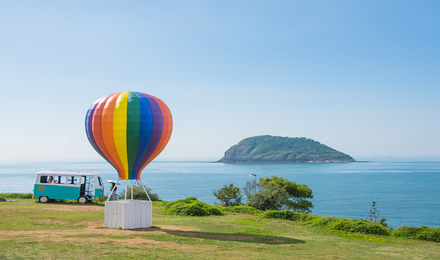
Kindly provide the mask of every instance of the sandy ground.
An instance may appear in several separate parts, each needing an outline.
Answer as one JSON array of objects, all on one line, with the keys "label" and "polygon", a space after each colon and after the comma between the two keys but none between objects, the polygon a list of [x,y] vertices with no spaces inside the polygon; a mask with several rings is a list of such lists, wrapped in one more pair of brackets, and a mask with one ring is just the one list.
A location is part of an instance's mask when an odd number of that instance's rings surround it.
[{"label": "sandy ground", "polygon": [[[158,241],[137,237],[129,239],[115,239],[110,237],[115,236],[126,236],[150,233],[162,234],[183,231],[198,231],[198,228],[176,226],[172,225],[158,225],[151,228],[147,228],[131,230],[124,230],[108,228],[104,228],[104,221],[88,221],[75,223],[75,225],[84,225],[84,227],[79,229],[67,230],[0,230],[0,241],[9,239],[13,236],[17,242],[36,241],[67,242],[75,244],[82,244],[86,241],[96,243],[97,239],[93,235],[99,235],[98,243],[103,243],[114,242],[121,245],[132,246],[140,246],[144,247],[150,245],[162,246],[170,248],[183,248],[185,246],[174,243]],[[59,205],[53,208],[48,208],[48,210],[71,212],[80,212],[105,211],[105,207],[97,207],[93,205]],[[69,221],[43,220],[34,219],[34,221],[47,224],[51,223],[55,223],[63,225],[71,225]],[[90,238],[84,237],[84,235],[92,235]]]}]

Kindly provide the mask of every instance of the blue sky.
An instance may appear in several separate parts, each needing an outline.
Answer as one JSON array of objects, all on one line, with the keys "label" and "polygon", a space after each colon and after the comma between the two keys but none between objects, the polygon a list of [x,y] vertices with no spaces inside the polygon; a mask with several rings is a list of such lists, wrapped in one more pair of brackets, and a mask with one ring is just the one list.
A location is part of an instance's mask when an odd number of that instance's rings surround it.
[{"label": "blue sky", "polygon": [[440,1],[161,1],[41,1],[0,1],[0,84],[2,95],[0,106],[0,161],[46,161],[73,160],[102,161],[87,140],[84,129],[84,118],[87,110],[96,99],[111,93],[130,90],[144,92],[161,98],[170,108],[174,118],[174,130],[170,142],[157,160],[218,160],[229,147],[247,137],[264,134],[311,138],[355,157],[367,155],[402,156],[440,156],[440,15]]}]

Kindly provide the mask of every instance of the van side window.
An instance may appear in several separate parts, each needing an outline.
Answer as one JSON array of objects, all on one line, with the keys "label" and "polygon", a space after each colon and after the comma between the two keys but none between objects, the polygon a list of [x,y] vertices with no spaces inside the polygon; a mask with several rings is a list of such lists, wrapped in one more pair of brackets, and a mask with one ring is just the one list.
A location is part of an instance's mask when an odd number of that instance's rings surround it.
[{"label": "van side window", "polygon": [[47,176],[42,176],[44,175],[40,176],[40,183],[47,183]]},{"label": "van side window", "polygon": [[78,184],[79,180],[77,176],[69,176],[68,179],[68,184]]},{"label": "van side window", "polygon": [[102,186],[102,182],[101,177],[98,177],[98,181],[100,186]]},{"label": "van side window", "polygon": [[66,181],[66,176],[57,176],[56,179],[58,184],[64,184]]}]

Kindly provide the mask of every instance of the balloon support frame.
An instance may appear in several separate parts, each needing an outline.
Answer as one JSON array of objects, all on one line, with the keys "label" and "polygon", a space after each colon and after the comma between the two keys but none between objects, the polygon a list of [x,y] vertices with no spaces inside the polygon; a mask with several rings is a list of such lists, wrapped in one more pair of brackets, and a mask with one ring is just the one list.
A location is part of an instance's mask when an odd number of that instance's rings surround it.
[{"label": "balloon support frame", "polygon": [[[141,228],[148,228],[152,226],[152,202],[143,184],[140,179],[136,180],[140,183],[149,200],[148,201],[140,200],[133,200],[133,180],[131,180],[131,200],[127,200],[127,179],[125,185],[125,196],[124,200],[109,201],[115,191],[114,188],[105,203],[105,220],[104,226],[110,228],[134,229]],[[119,180],[115,183],[115,188],[119,181]]]}]

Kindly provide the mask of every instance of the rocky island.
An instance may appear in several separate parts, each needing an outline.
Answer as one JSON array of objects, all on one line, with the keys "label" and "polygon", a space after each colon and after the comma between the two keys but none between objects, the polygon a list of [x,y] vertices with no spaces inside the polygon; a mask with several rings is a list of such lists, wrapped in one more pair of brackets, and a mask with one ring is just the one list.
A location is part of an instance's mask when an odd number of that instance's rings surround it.
[{"label": "rocky island", "polygon": [[311,139],[305,138],[306,137],[296,138],[265,135],[263,136],[257,136],[244,139],[237,144],[231,147],[225,152],[225,156],[217,162],[232,163],[331,163],[354,162],[356,161],[350,156]]}]

